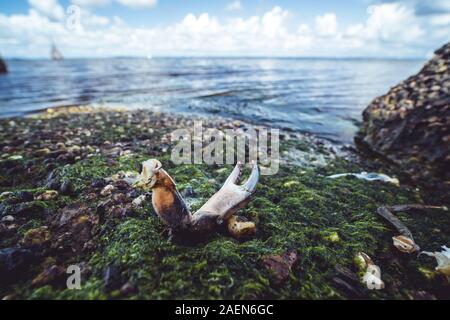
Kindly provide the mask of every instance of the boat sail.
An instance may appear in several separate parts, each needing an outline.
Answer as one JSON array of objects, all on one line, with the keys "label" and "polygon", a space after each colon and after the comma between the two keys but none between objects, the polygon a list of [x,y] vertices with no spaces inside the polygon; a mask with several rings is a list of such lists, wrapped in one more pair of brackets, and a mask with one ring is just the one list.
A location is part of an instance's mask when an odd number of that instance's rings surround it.
[{"label": "boat sail", "polygon": [[57,61],[63,60],[63,58],[62,54],[58,49],[55,44],[53,44],[51,50],[51,54],[52,60]]},{"label": "boat sail", "polygon": [[0,74],[4,74],[8,73],[8,69],[6,63],[2,58],[0,55]]}]

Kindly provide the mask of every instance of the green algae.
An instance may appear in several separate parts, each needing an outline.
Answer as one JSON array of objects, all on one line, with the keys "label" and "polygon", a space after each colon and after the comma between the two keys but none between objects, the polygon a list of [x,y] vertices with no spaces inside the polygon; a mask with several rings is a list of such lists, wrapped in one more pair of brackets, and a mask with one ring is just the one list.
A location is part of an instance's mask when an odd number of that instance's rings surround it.
[{"label": "green algae", "polygon": [[[64,266],[86,262],[92,269],[92,274],[82,278],[82,290],[69,290],[61,286],[30,287],[31,280],[39,272],[38,268],[33,269],[29,277],[16,285],[0,288],[1,295],[13,294],[26,299],[299,299],[345,299],[349,298],[386,299],[413,299],[417,291],[426,291],[440,298],[449,298],[448,282],[434,271],[434,263],[431,259],[400,253],[392,245],[391,237],[397,234],[375,213],[378,206],[431,201],[423,198],[421,192],[404,185],[397,186],[380,182],[367,182],[355,178],[327,179],[328,175],[346,172],[362,172],[365,167],[338,157],[324,166],[301,166],[282,164],[277,175],[268,177],[262,176],[253,200],[239,213],[256,222],[258,230],[254,238],[244,242],[235,240],[220,231],[201,244],[190,245],[168,240],[164,226],[148,203],[132,217],[108,219],[99,225],[99,230],[94,237],[95,250],[68,258],[60,264]],[[60,180],[73,182],[78,197],[59,197],[57,201],[42,204],[54,212],[68,204],[84,199],[91,181],[97,178],[105,178],[120,171],[136,170],[139,163],[156,155],[140,150],[126,156],[119,156],[114,163],[108,162],[108,157],[100,154],[57,168],[55,175]],[[196,194],[190,203],[192,212],[217,191],[232,169],[232,166],[174,165],[167,153],[157,156],[166,170],[175,180],[181,192],[190,186]],[[448,221],[448,211],[400,212],[398,217],[411,229],[416,241],[423,249],[434,250],[449,242],[450,226],[442,222]],[[386,290],[370,291],[362,283],[350,283],[360,293],[357,297],[332,280],[340,276],[336,267],[346,268],[357,276],[360,271],[354,261],[356,254],[361,251],[367,253],[381,269]],[[281,253],[295,249],[298,259],[285,283],[277,283],[272,274],[262,263],[262,256]],[[116,266],[120,271],[120,279],[135,287],[131,293],[105,289],[103,273],[110,266]],[[43,219],[31,219],[19,228],[18,233],[23,236],[26,231],[44,225]],[[111,130],[103,138],[113,140],[119,139],[123,130]],[[298,147],[306,152],[314,147],[301,140]],[[93,199],[87,204],[94,209],[102,199]],[[295,142],[289,141],[283,150],[295,147]],[[29,188],[29,182],[25,183],[14,188]],[[10,246],[12,241],[7,242],[2,240],[2,247]],[[44,189],[39,186],[34,186],[36,193]]]},{"label": "green algae", "polygon": [[[361,287],[363,298],[407,298],[419,283],[424,288],[432,288],[429,280],[424,278],[421,266],[427,262],[417,260],[413,257],[403,257],[399,265],[382,264],[390,259],[384,253],[392,252],[390,237],[394,234],[375,214],[377,206],[384,204],[397,204],[405,200],[412,201],[411,191],[380,183],[369,184],[355,179],[330,180],[312,170],[300,174],[300,169],[288,168],[281,171],[277,177],[263,177],[254,200],[241,213],[258,219],[258,233],[255,239],[242,243],[219,234],[206,244],[191,247],[169,242],[163,234],[164,227],[157,217],[144,213],[137,218],[111,222],[104,226],[105,233],[98,238],[98,252],[94,253],[88,262],[98,272],[84,283],[82,290],[56,290],[46,287],[30,292],[28,298],[74,298],[93,299],[114,298],[114,294],[106,293],[102,286],[101,272],[110,265],[117,265],[122,270],[122,276],[137,287],[137,293],[127,298],[147,299],[196,298],[218,299],[225,298],[237,299],[250,298],[293,298],[312,299],[347,298],[346,293],[331,282],[336,264],[354,269],[353,259],[357,252],[363,251],[373,257],[382,268],[384,281],[388,284],[385,291],[370,291]],[[294,267],[288,282],[281,286],[275,285],[270,274],[261,264],[262,256],[292,249],[298,253],[299,261]],[[190,183],[203,199],[214,193],[218,187],[207,183],[215,171],[201,166],[186,165],[168,170],[182,185]],[[423,215],[412,218],[401,216],[417,237],[417,241],[431,247],[444,243],[447,229],[431,237],[427,231],[439,225],[436,221],[445,217],[435,211],[433,219],[424,219]],[[95,174],[104,175],[110,170],[98,168],[100,162],[90,160],[82,165],[88,175],[93,173],[91,166],[96,166]],[[339,241],[330,241],[329,235],[339,233]],[[401,289],[392,290],[391,283],[396,283]],[[285,188],[286,181],[298,182]],[[77,167],[74,172],[80,173]]]}]

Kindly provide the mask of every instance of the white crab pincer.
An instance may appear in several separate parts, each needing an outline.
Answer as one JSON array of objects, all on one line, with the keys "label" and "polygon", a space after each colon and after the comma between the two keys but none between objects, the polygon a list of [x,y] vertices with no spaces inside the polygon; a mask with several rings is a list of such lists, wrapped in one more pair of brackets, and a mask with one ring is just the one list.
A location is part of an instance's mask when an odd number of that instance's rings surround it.
[{"label": "white crab pincer", "polygon": [[439,252],[430,252],[424,251],[419,254],[424,254],[428,256],[431,256],[435,258],[437,262],[436,271],[438,271],[447,276],[450,276],[450,248],[446,247],[447,246],[442,246],[443,251]]}]

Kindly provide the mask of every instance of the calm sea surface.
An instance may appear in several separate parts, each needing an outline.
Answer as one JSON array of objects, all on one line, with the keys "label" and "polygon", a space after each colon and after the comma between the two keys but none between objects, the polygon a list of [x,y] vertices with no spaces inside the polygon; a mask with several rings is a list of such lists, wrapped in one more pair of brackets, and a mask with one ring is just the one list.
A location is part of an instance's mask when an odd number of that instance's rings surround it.
[{"label": "calm sea surface", "polygon": [[265,58],[158,58],[150,59],[116,58],[110,59],[65,60],[61,62],[12,60],[7,61],[10,73],[0,77],[0,117],[23,115],[34,110],[56,106],[78,104],[118,105],[133,108],[146,108],[175,113],[224,116],[256,123],[314,133],[339,142],[350,142],[356,130],[356,124],[361,118],[361,112],[375,97],[384,93],[392,86],[418,71],[424,62],[419,60],[393,60]]}]

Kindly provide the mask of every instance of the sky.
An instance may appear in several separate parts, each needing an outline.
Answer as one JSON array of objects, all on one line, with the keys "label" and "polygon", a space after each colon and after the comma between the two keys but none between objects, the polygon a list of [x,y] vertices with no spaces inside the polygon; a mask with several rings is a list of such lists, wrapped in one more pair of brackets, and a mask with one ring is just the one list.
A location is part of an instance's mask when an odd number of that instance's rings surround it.
[{"label": "sky", "polygon": [[55,43],[66,57],[102,57],[125,56],[154,57],[163,56],[256,56],[359,57],[426,58],[431,56],[432,52],[450,40],[450,0],[229,0],[0,0],[0,54],[5,57],[30,58],[48,58],[51,43]]}]

